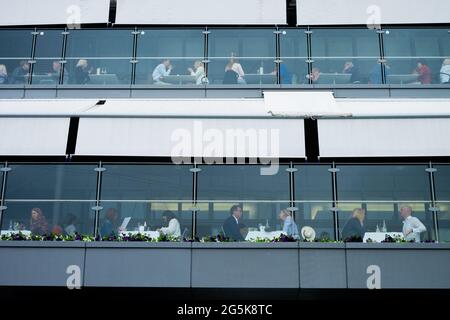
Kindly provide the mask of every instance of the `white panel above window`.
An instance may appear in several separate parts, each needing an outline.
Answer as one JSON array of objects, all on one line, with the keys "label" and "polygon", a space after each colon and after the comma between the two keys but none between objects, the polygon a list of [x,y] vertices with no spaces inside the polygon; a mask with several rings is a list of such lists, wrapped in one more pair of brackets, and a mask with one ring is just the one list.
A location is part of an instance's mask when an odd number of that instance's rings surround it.
[{"label": "white panel above window", "polygon": [[81,118],[79,125],[76,154],[82,155],[136,156],[169,157],[190,157],[194,156],[216,158],[233,157],[237,158],[246,157],[271,158],[275,157],[288,158],[305,158],[304,131],[304,123],[302,119],[196,119],[158,118]]},{"label": "white panel above window", "polygon": [[64,155],[66,151],[70,118],[23,118],[8,118],[0,117],[0,155],[37,156]]},{"label": "white panel above window", "polygon": [[286,14],[286,0],[176,0],[117,0],[116,24],[189,24],[193,25],[244,24],[248,25],[253,24],[263,24],[267,25],[280,24],[286,24]]},{"label": "white panel above window", "polygon": [[360,24],[364,25],[391,24],[412,24],[435,23],[448,23],[450,20],[450,1],[446,0],[343,0],[319,0],[315,1],[307,0],[297,0],[297,25],[335,25]]},{"label": "white panel above window", "polygon": [[318,121],[320,155],[322,158],[339,157],[398,157],[421,156],[425,157],[434,156],[450,156],[450,145],[446,137],[450,137],[450,119],[436,119],[431,118],[427,119],[341,119],[337,120],[325,119]]},{"label": "white panel above window", "polygon": [[70,25],[100,23],[108,23],[109,15],[110,0],[12,0],[0,0],[1,11],[0,26],[7,26],[34,25],[44,25],[65,24]]}]

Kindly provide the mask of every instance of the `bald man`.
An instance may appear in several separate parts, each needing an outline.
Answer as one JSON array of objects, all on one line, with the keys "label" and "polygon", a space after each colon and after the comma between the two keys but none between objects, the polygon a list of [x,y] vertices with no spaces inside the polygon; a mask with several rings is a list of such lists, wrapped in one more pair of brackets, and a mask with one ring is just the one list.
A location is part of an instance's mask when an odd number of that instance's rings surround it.
[{"label": "bald man", "polygon": [[403,219],[403,233],[405,240],[417,242],[421,242],[420,235],[421,233],[426,232],[426,228],[422,222],[417,218],[412,216],[412,210],[411,206],[403,205],[400,209],[400,215]]}]

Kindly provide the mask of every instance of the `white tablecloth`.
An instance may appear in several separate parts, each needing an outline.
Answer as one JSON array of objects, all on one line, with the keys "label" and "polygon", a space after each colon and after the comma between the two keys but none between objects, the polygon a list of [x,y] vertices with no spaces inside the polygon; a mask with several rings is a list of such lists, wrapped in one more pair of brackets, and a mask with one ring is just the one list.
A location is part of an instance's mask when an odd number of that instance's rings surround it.
[{"label": "white tablecloth", "polygon": [[245,239],[247,241],[255,240],[258,238],[262,239],[266,239],[271,240],[277,237],[279,237],[284,233],[281,231],[264,232],[260,231],[249,231]]},{"label": "white tablecloth", "polygon": [[401,236],[399,237],[403,238],[403,233],[399,232],[366,232],[364,236],[363,242],[367,242],[367,238],[368,240],[369,238],[374,242],[381,242],[385,239],[387,235],[393,238]]},{"label": "white tablecloth", "polygon": [[122,235],[135,235],[141,233],[139,234],[145,235],[153,239],[156,238],[158,238],[160,235],[161,234],[157,231],[146,231],[142,232],[136,231],[124,231],[123,230]]},{"label": "white tablecloth", "polygon": [[29,236],[31,235],[31,231],[27,230],[2,230],[0,233],[0,235],[5,235],[18,234],[20,231],[23,235],[27,236]]}]

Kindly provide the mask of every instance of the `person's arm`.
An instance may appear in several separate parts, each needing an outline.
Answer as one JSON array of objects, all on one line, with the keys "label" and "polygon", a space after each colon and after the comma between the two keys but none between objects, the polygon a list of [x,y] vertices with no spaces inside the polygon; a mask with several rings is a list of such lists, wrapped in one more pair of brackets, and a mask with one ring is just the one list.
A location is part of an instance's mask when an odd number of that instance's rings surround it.
[{"label": "person's arm", "polygon": [[238,73],[240,77],[244,77],[245,75],[244,71],[241,64],[239,62],[238,67]]},{"label": "person's arm", "polygon": [[162,233],[164,233],[166,235],[171,235],[175,234],[176,230],[177,223],[176,219],[171,219],[169,223],[168,227],[164,227],[160,229]]},{"label": "person's arm", "polygon": [[415,233],[421,233],[426,232],[426,228],[425,226],[418,218],[414,217],[414,220],[412,224],[412,232]]}]

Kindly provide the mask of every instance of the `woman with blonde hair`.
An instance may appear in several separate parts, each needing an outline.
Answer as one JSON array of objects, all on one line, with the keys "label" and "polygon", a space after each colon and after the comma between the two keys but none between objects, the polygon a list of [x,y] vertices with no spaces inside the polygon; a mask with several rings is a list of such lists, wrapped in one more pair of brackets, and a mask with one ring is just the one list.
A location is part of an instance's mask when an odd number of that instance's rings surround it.
[{"label": "woman with blonde hair", "polygon": [[443,61],[442,66],[440,72],[440,82],[443,84],[449,84],[450,82],[450,58],[448,58]]},{"label": "woman with blonde hair", "polygon": [[282,209],[279,214],[280,221],[281,219],[283,223],[283,233],[296,239],[300,238],[299,237],[299,233],[298,228],[293,218],[292,212],[287,209]]},{"label": "woman with blonde hair", "polygon": [[204,65],[203,62],[199,61],[195,61],[194,66],[194,68],[188,68],[188,70],[191,76],[195,76],[196,80],[196,84],[199,85],[203,84],[207,82],[206,78]]},{"label": "woman with blonde hair", "polygon": [[7,69],[5,65],[4,64],[0,64],[0,85],[3,84],[7,84],[8,82],[8,78]]},{"label": "woman with blonde hair", "polygon": [[74,74],[74,81],[72,81],[76,84],[86,84],[90,82],[90,79],[88,67],[89,67],[88,62],[86,59],[81,59],[77,62]]}]

